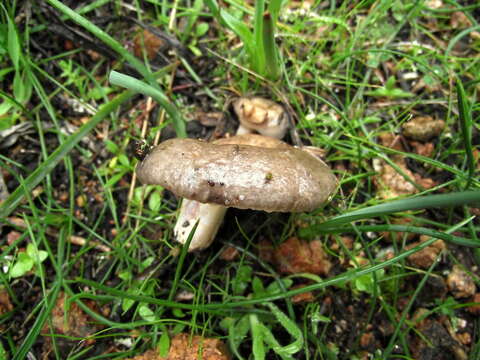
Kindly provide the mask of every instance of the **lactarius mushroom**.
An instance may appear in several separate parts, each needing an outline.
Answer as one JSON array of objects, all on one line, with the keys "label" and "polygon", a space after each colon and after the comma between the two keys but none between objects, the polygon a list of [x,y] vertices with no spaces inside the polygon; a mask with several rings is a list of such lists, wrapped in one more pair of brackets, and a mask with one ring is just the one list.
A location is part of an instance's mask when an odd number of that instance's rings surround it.
[{"label": "lactarius mushroom", "polygon": [[[222,139],[215,141],[216,144],[239,144],[264,147],[281,147],[286,144],[275,139],[283,139],[289,124],[289,118],[283,106],[264,98],[258,97],[240,97],[233,102],[233,107],[240,123],[236,133],[246,135]],[[183,244],[187,242],[189,235],[197,222],[199,223],[188,248],[191,251],[207,247],[213,240],[223,220],[227,208],[221,205],[201,203],[195,200],[183,198],[174,230],[174,234],[177,241]],[[248,135],[256,131],[266,136]]]},{"label": "lactarius mushroom", "polygon": [[[158,184],[171,191],[178,196],[197,201],[203,204],[216,204],[218,212],[222,213],[221,221],[226,208],[231,207],[268,211],[291,212],[311,211],[328,201],[336,186],[336,178],[325,163],[310,153],[291,146],[281,141],[250,134],[219,140],[213,143],[190,139],[173,139],[165,141],[152,150],[137,168],[137,176],[143,184]],[[213,229],[213,236],[203,236],[190,244],[189,251],[205,248],[211,243],[220,224],[210,224],[207,219],[207,233]],[[187,237],[193,224],[186,224],[179,220],[176,225],[185,228]],[[264,143],[259,146],[244,144],[250,141]],[[196,231],[204,232],[200,222]]]},{"label": "lactarius mushroom", "polygon": [[256,131],[262,135],[279,139],[284,137],[289,125],[288,116],[283,106],[265,98],[257,97],[241,97],[233,102],[233,108],[240,122],[240,126],[237,131],[237,135]]}]

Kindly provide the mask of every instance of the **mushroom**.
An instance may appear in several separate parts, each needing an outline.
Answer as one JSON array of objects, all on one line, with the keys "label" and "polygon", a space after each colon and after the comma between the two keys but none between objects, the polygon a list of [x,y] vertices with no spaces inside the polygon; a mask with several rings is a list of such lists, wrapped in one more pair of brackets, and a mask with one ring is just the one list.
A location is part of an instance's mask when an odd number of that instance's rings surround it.
[{"label": "mushroom", "polygon": [[[186,212],[193,211],[205,212],[203,207],[207,204],[215,204],[205,220],[201,219],[189,249],[191,251],[205,248],[211,243],[227,208],[232,207],[267,211],[292,212],[312,211],[328,200],[335,189],[337,182],[335,177],[327,165],[317,157],[306,151],[291,146],[279,140],[252,134],[247,134],[219,140],[212,143],[190,139],[173,139],[165,141],[152,150],[137,168],[137,176],[142,183],[160,185],[181,197],[199,202],[200,209],[187,207]],[[179,219],[176,229],[177,235],[183,231],[187,236],[194,225],[190,221]],[[220,221],[214,221],[220,213]],[[206,228],[201,224],[204,220]]]},{"label": "mushroom", "polygon": [[233,102],[233,108],[240,122],[240,126],[237,131],[237,135],[253,132],[252,130],[256,131],[262,135],[279,139],[283,138],[288,128],[289,122],[288,115],[283,106],[270,100],[259,97],[241,97]]},{"label": "mushroom", "polygon": [[[241,125],[237,130],[237,135],[244,134],[249,134],[255,131],[270,138],[258,136],[242,137],[237,136],[233,138],[221,139],[214,142],[220,144],[233,143],[265,147],[281,147],[284,142],[272,140],[272,138],[279,139],[284,137],[289,124],[289,117],[283,106],[265,98],[244,96],[237,99],[233,102],[233,108]],[[213,240],[222,222],[226,212],[226,207],[213,204],[203,204],[197,201],[189,199],[183,199],[180,207],[176,224],[174,228],[174,234],[177,241],[183,244],[187,242],[188,237],[196,223],[199,222],[190,244],[189,250],[191,251],[209,246]]]}]

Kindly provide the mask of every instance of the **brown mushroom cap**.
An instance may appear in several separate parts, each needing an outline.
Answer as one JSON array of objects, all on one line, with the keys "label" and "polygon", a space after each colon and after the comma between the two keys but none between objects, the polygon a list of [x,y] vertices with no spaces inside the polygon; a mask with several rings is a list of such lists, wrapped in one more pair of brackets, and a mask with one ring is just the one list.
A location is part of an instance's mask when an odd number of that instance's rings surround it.
[{"label": "brown mushroom cap", "polygon": [[290,148],[291,146],[283,141],[278,139],[261,135],[250,133],[247,134],[244,134],[232,136],[227,138],[221,138],[214,141],[213,140],[213,144],[222,145],[230,144],[237,145],[247,145],[259,147],[270,148]]},{"label": "brown mushroom cap", "polygon": [[300,212],[313,210],[329,199],[337,184],[335,177],[329,168],[322,161],[302,150],[289,146],[278,148],[271,148],[234,144],[216,144],[190,139],[172,139],[159,144],[137,167],[137,176],[142,183],[161,185],[179,196],[205,203],[214,203],[235,208],[287,212]]},{"label": "brown mushroom cap", "polygon": [[233,108],[238,118],[243,130],[248,129],[248,131],[256,131],[265,136],[272,137],[279,139],[283,138],[289,125],[288,116],[284,108],[280,105],[270,100],[259,97],[241,97],[233,102]]}]

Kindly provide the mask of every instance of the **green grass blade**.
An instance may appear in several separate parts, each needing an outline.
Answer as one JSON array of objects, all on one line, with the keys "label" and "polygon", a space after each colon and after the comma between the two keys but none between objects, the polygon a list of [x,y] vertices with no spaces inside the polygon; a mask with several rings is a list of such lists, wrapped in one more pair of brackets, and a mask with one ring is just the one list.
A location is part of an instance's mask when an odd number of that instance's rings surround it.
[{"label": "green grass blade", "polygon": [[256,50],[254,44],[254,37],[247,25],[241,21],[237,19],[224,10],[222,8],[220,11],[220,15],[223,22],[240,38],[244,45],[247,55],[252,66],[256,71]]},{"label": "green grass blade", "polygon": [[173,105],[162,91],[128,75],[125,75],[115,71],[111,71],[109,78],[109,80],[112,84],[124,87],[133,91],[144,94],[153,98],[166,110],[171,119],[177,135],[179,137],[185,138],[187,136],[185,122],[181,115],[179,110]]},{"label": "green grass blade", "polygon": [[90,121],[83,125],[77,132],[66,138],[64,143],[60,146],[48,157],[44,163],[34,170],[32,174],[27,177],[22,185],[17,188],[0,206],[0,219],[8,216],[19,204],[25,196],[25,191],[32,191],[55,167],[73,148],[84,137],[99,123],[108,115],[124,102],[133,96],[133,92],[126,91],[110,102],[102,106],[96,114],[92,117]]},{"label": "green grass blade", "polygon": [[217,0],[205,0],[205,3],[211,12],[215,19],[216,18],[220,23],[222,20],[218,4],[216,1]]},{"label": "green grass blade", "polygon": [[386,215],[398,212],[415,210],[439,207],[444,207],[457,206],[469,204],[480,203],[480,191],[467,191],[448,194],[421,196],[405,199],[390,202],[350,212],[346,214],[335,217],[323,223],[311,227],[304,230],[315,231],[319,231],[335,227],[339,225],[346,224],[356,220],[365,219],[382,215]]},{"label": "green grass blade", "polygon": [[465,92],[462,82],[457,78],[456,85],[458,103],[459,117],[461,126],[463,141],[467,158],[468,174],[467,182],[465,188],[466,190],[470,187],[473,177],[475,170],[476,165],[474,156],[473,152],[472,141],[472,133],[473,123],[471,110]]},{"label": "green grass blade", "polygon": [[308,228],[300,230],[300,236],[313,238],[314,237],[321,233],[329,233],[327,234],[358,231],[365,232],[399,232],[412,233],[422,235],[426,235],[435,238],[440,239],[453,244],[470,247],[480,247],[480,242],[462,237],[455,236],[447,233],[434,230],[427,228],[403,225],[396,225],[384,224],[382,225],[358,225],[354,227],[350,226],[331,228],[317,230],[316,228],[312,231]]},{"label": "green grass blade", "polygon": [[266,75],[270,80],[276,81],[280,77],[280,73],[279,54],[276,47],[275,40],[275,24],[272,17],[271,13],[266,13],[263,17],[264,22],[263,25],[263,46],[265,54],[266,68]]},{"label": "green grass blade", "polygon": [[176,268],[174,277],[169,294],[168,298],[169,302],[173,300],[177,291],[178,285],[179,284],[183,266],[185,262],[186,255],[187,255],[190,244],[197,229],[199,221],[197,221],[190,233],[186,241],[181,250],[181,251]]},{"label": "green grass blade", "polygon": [[268,6],[268,12],[271,14],[272,18],[273,24],[276,25],[282,5],[283,0],[271,0]]},{"label": "green grass blade", "polygon": [[197,22],[197,20],[202,9],[204,4],[204,0],[195,0],[192,9],[192,14],[188,17],[188,21],[186,26],[181,35],[181,43],[185,43],[189,37],[192,31],[193,27]]},{"label": "green grass blade", "polygon": [[449,43],[445,52],[445,56],[446,58],[451,55],[450,54],[451,51],[454,47],[460,40],[471,32],[480,30],[480,25],[476,25],[466,29],[457,34],[456,36],[451,39]]},{"label": "green grass blade", "polygon": [[259,74],[263,76],[265,75],[265,69],[266,60],[264,46],[264,38],[263,25],[264,21],[263,14],[264,16],[265,7],[264,0],[256,0],[255,3],[254,28],[254,32],[253,34],[254,38],[255,56],[255,61],[257,68],[254,70]]}]

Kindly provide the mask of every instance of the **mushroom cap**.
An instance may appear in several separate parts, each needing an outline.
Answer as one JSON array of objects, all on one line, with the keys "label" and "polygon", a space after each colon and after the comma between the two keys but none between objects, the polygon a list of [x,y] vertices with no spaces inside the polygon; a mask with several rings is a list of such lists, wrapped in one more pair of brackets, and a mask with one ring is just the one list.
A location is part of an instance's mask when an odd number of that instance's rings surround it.
[{"label": "mushroom cap", "polygon": [[270,100],[260,97],[241,97],[233,102],[233,108],[242,126],[249,131],[253,130],[258,132],[262,135],[279,139],[284,137],[289,125],[288,115],[282,106]]},{"label": "mushroom cap", "polygon": [[165,141],[152,150],[137,168],[136,173],[141,183],[161,185],[178,196],[204,203],[213,203],[234,208],[287,212],[300,212],[313,210],[329,199],[337,184],[336,178],[327,165],[317,158],[302,150],[290,146],[271,148],[234,144],[215,144],[192,139],[181,139],[177,138]]},{"label": "mushroom cap", "polygon": [[223,138],[218,139],[212,142],[213,144],[222,145],[230,144],[243,145],[247,145],[266,148],[290,148],[291,146],[285,142],[278,139],[261,135],[250,133],[245,134],[237,135],[234,136]]}]

